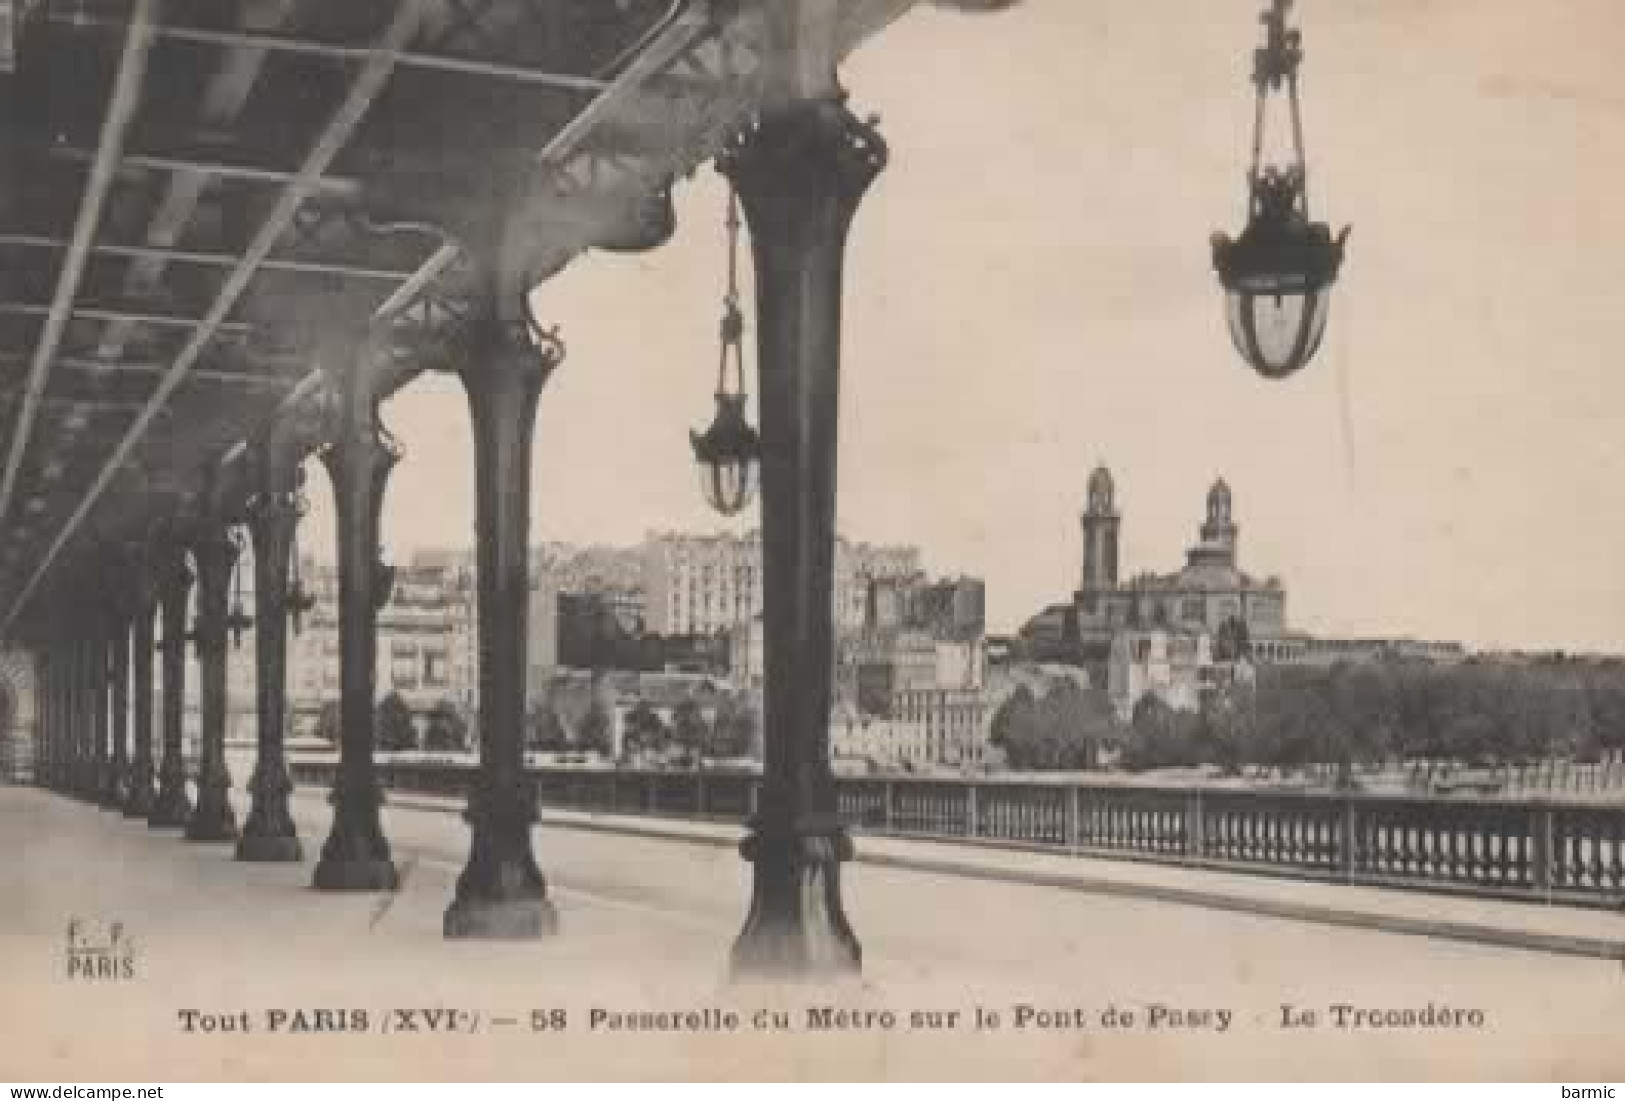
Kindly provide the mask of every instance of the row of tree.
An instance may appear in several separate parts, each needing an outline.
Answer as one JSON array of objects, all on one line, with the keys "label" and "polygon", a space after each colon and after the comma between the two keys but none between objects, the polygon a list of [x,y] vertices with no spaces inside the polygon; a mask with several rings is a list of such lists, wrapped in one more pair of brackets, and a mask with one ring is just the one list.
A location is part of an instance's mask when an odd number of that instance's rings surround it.
[{"label": "row of tree", "polygon": [[1002,704],[991,722],[990,741],[1003,752],[1010,767],[1021,769],[1084,769],[1096,767],[1102,747],[1121,742],[1124,733],[1104,691],[1083,688],[1067,679],[1056,684],[1043,696],[1036,695],[1024,684]]},{"label": "row of tree", "polygon": [[[683,700],[673,710],[669,722],[647,703],[642,701],[626,714],[621,751],[623,759],[650,755],[687,761],[744,757],[760,753],[760,725],[754,710],[744,699],[723,697],[709,717],[696,700]],[[376,714],[378,748],[388,751],[417,750],[448,752],[468,749],[468,724],[451,701],[441,700],[427,714],[420,734],[411,709],[399,693],[391,692],[379,702]],[[590,753],[608,757],[613,751],[613,719],[601,701],[595,698],[571,728],[565,724],[552,704],[539,701],[532,706],[525,719],[525,743],[527,750]],[[339,703],[330,700],[322,705],[315,734],[330,743],[338,742],[340,727]]]},{"label": "row of tree", "polygon": [[[378,749],[392,751],[423,749],[448,753],[468,748],[468,724],[458,709],[448,700],[438,701],[427,714],[421,736],[414,721],[412,709],[397,692],[391,692],[378,703],[375,717]],[[340,707],[337,701],[324,701],[318,716],[314,735],[332,744],[338,743],[341,727]]]},{"label": "row of tree", "polygon": [[1087,768],[1102,745],[1119,746],[1123,765],[1132,769],[1209,764],[1234,772],[1250,765],[1294,768],[1316,763],[1337,765],[1346,773],[1355,766],[1409,758],[1444,759],[1472,764],[1517,763],[1554,758],[1594,761],[1604,753],[1625,749],[1625,665],[1553,660],[1535,662],[1471,661],[1452,666],[1402,661],[1342,664],[1331,667],[1264,666],[1253,681],[1206,694],[1198,711],[1176,711],[1152,695],[1139,701],[1130,723],[1119,723],[1103,692],[1062,684],[1040,699],[1023,688],[1004,703],[992,722],[992,738],[1014,768]]}]

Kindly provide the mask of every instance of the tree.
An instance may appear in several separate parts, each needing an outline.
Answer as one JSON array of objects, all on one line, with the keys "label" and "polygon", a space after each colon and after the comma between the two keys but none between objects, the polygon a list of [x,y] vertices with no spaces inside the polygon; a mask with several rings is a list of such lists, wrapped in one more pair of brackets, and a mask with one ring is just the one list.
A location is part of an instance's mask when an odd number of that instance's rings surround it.
[{"label": "tree", "polygon": [[338,701],[330,700],[322,704],[314,731],[315,736],[331,744],[337,744],[341,731],[341,713]]},{"label": "tree", "polygon": [[569,748],[569,740],[566,731],[554,707],[547,701],[539,701],[533,704],[526,717],[526,748],[533,751],[560,752]]},{"label": "tree", "polygon": [[669,743],[670,735],[666,724],[647,702],[640,700],[626,717],[624,735],[625,751],[629,754],[664,750]]},{"label": "tree", "polygon": [[761,757],[758,743],[759,725],[749,703],[739,698],[726,698],[718,708],[705,743],[705,754],[711,758],[724,759],[752,756]]},{"label": "tree", "polygon": [[1003,702],[993,717],[990,730],[990,741],[996,747],[1002,750],[1009,765],[1016,769],[1029,769],[1039,767],[1042,739],[1040,734],[1037,701],[1028,686],[1023,684]]},{"label": "tree", "polygon": [[397,691],[391,691],[378,705],[376,720],[377,739],[379,748],[388,751],[394,751],[414,749],[417,745],[417,735],[412,719],[412,711]]},{"label": "tree", "polygon": [[599,700],[595,697],[579,723],[576,733],[576,748],[582,751],[607,756],[613,752],[611,719]]},{"label": "tree", "polygon": [[1132,735],[1124,757],[1125,765],[1131,769],[1191,766],[1202,762],[1203,755],[1198,739],[1202,719],[1194,713],[1177,711],[1154,693],[1148,693],[1135,704],[1132,719]]},{"label": "tree", "polygon": [[1110,703],[1103,692],[1084,689],[1069,679],[1055,685],[1040,698],[1023,684],[996,711],[989,731],[992,744],[1003,751],[1010,766],[1019,769],[1072,769],[1093,767],[1101,744],[1117,737],[1117,724]]},{"label": "tree", "polygon": [[1219,766],[1224,775],[1241,776],[1245,764],[1258,762],[1253,760],[1257,742],[1255,685],[1238,681],[1203,695],[1199,713],[1201,741],[1208,759]]},{"label": "tree", "polygon": [[698,703],[692,699],[685,699],[674,710],[672,721],[672,740],[689,757],[703,756],[711,734],[710,728]]},{"label": "tree", "polygon": [[426,749],[443,752],[457,751],[467,748],[467,724],[460,713],[449,700],[441,699],[428,714],[424,740]]},{"label": "tree", "polygon": [[1081,687],[1069,678],[1057,685],[1039,701],[1040,722],[1052,751],[1055,768],[1084,769],[1094,767],[1102,744],[1115,738],[1117,726],[1115,712],[1105,692]]}]

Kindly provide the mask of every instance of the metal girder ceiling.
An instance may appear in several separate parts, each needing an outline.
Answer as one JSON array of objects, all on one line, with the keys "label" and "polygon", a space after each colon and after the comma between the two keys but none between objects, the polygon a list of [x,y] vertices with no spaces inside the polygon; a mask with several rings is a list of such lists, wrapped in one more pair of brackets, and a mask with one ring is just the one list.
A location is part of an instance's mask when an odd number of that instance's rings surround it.
[{"label": "metal girder ceiling", "polygon": [[[82,0],[22,6],[9,66],[0,66],[0,467],[0,632],[16,633],[22,609],[48,616],[54,593],[79,587],[99,541],[138,537],[185,505],[209,465],[242,453],[242,441],[315,391],[314,357],[334,326],[359,330],[371,315],[401,310],[424,294],[455,293],[461,257],[445,235],[478,213],[497,175],[557,204],[534,228],[549,272],[610,235],[632,201],[705,160],[756,101],[754,70],[761,32],[758,4],[740,0],[203,0]],[[844,47],[849,50],[908,8],[908,0],[843,0]],[[416,223],[417,231],[381,232],[380,223]]]}]

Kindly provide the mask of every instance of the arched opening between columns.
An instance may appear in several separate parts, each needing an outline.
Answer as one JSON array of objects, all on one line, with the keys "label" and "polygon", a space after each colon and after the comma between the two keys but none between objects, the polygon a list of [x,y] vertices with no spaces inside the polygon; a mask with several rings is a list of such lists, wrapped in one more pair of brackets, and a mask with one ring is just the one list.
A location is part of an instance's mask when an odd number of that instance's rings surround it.
[{"label": "arched opening between columns", "polygon": [[0,652],[0,784],[31,784],[35,781],[36,739],[36,709],[34,695],[34,670],[32,657],[24,651],[9,649]]}]

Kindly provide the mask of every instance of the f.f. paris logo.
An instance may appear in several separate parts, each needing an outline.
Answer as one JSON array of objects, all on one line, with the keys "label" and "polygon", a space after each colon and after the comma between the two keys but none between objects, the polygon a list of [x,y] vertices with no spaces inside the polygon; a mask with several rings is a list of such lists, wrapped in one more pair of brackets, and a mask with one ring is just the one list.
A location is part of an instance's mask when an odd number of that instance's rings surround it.
[{"label": "f.f. paris logo", "polygon": [[121,921],[100,922],[74,918],[67,924],[65,953],[67,977],[71,980],[88,982],[127,981],[135,978],[135,944]]}]

